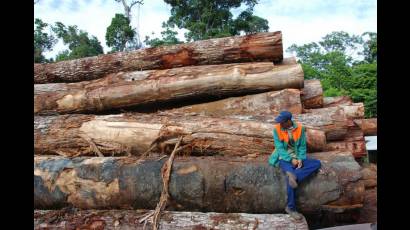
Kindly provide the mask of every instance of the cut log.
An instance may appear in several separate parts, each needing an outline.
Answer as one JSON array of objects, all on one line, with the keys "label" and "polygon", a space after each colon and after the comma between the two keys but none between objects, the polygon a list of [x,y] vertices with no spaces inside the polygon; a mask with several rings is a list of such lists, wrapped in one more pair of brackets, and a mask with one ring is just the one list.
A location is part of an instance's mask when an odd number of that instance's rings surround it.
[{"label": "cut log", "polygon": [[293,56],[291,57],[283,58],[282,61],[281,61],[277,63],[274,64],[281,65],[286,65],[297,64],[297,61],[295,57]]},{"label": "cut log", "polygon": [[351,124],[353,124],[353,120],[355,119],[359,119],[364,118],[364,104],[362,103],[350,103],[352,104],[338,105],[329,107],[314,109],[306,109],[305,108],[304,113],[323,113],[327,111],[331,111],[332,109],[339,108],[343,109],[346,118],[352,120]]},{"label": "cut log", "polygon": [[[332,108],[311,109],[308,113],[300,114],[296,114],[292,117],[295,121],[300,122],[308,128],[306,129],[314,129],[324,131],[326,135],[326,140],[330,141],[337,140],[344,140],[347,136],[348,131],[350,126],[355,124],[346,118],[344,113],[344,109],[340,107],[330,107]],[[246,120],[250,120],[270,123],[275,125],[275,114],[267,115],[258,115],[258,112],[255,110],[249,110],[248,114],[242,115],[240,113],[234,114],[225,114],[223,110],[217,113],[226,117],[230,117],[238,119]],[[203,111],[201,112],[209,115],[213,115],[209,112]]]},{"label": "cut log", "polygon": [[323,91],[322,86],[320,80],[305,80],[304,83],[304,87],[302,90],[302,97],[301,95],[302,103],[304,109],[309,109],[322,108],[323,106]]},{"label": "cut log", "polygon": [[215,96],[229,96],[233,95],[273,91],[288,88],[303,88],[303,71],[300,64],[275,66],[271,63],[265,62],[261,63],[253,63],[199,66],[178,68],[165,70],[153,70],[132,72],[113,74],[101,79],[87,82],[50,84],[35,84],[34,113],[67,113],[92,112],[123,108],[151,103],[174,101],[181,101],[187,99]]},{"label": "cut log", "polygon": [[[103,116],[87,115],[36,116],[35,115],[34,128],[34,146],[35,154],[57,154],[66,156],[93,155],[100,153],[107,155],[121,155],[128,154],[139,155],[151,149],[169,154],[180,136],[184,136],[182,144],[185,148],[186,154],[201,155],[231,155],[242,156],[250,154],[270,154],[274,149],[272,133],[274,128],[273,124],[256,121],[248,121],[230,118],[214,118],[202,116],[188,116],[181,114],[154,115],[148,114],[133,114],[104,115]],[[320,151],[326,146],[326,135],[322,130],[307,129],[307,137],[308,151]]]},{"label": "cut log", "polygon": [[171,113],[193,113],[208,116],[223,116],[242,115],[246,116],[255,115],[267,115],[274,116],[278,115],[281,110],[286,110],[294,114],[300,114],[302,111],[302,107],[300,97],[300,91],[296,89],[284,89],[284,90],[268,92],[259,94],[250,95],[239,97],[233,97],[221,100],[210,102],[186,106],[167,111]]},{"label": "cut log", "polygon": [[[219,213],[211,212],[207,213],[199,212],[182,212],[164,211],[159,224],[159,229],[163,230],[186,229],[184,230],[205,229],[236,229],[253,230],[257,229],[264,230],[279,230],[284,229],[305,230],[309,229],[305,218],[299,221],[295,220],[286,214],[259,214],[237,213]],[[140,217],[148,212],[144,210],[80,210],[75,212],[63,210],[34,210],[34,229],[38,230],[43,229],[140,229],[152,229],[152,219],[147,220],[146,228],[144,228],[144,223],[139,223]]]},{"label": "cut log", "polygon": [[355,124],[359,126],[363,132],[365,136],[376,136],[377,134],[377,118],[372,118],[368,119],[358,119],[354,120]]},{"label": "cut log", "polygon": [[332,141],[327,143],[325,149],[327,151],[339,150],[340,151],[348,151],[352,152],[352,153],[355,158],[359,158],[363,157],[367,155],[366,144],[365,140],[348,141],[346,140],[344,141]]},{"label": "cut log", "polygon": [[[161,168],[167,159],[145,159],[142,163],[139,159],[132,157],[84,157],[68,158],[60,156],[34,156],[34,209],[53,209],[69,206],[84,209],[154,209],[158,201],[162,190]],[[273,167],[267,164],[268,156],[260,157],[251,160],[238,157],[213,157],[176,157],[173,163],[169,191],[171,199],[166,210],[175,211],[194,211],[209,212],[282,213],[286,205],[286,177],[279,167]],[[360,167],[349,152],[323,152],[311,154],[307,156],[321,160],[323,170],[299,184],[297,200],[298,210],[305,214],[322,210],[342,212],[347,209],[360,208],[363,202],[364,185],[361,179]]]},{"label": "cut log", "polygon": [[323,102],[323,107],[331,107],[339,105],[349,105],[353,103],[353,102],[349,96],[339,96],[335,97],[324,97]]},{"label": "cut log", "polygon": [[72,60],[46,64],[34,64],[34,83],[43,83],[74,82],[91,80],[103,77],[108,74],[123,71],[130,71],[156,69],[166,69],[184,66],[247,62],[260,61],[272,61],[276,62],[283,60],[282,34],[279,30],[278,32],[273,32],[259,33],[250,35],[211,39],[182,44],[137,50],[128,52],[120,52]]},{"label": "cut log", "polygon": [[362,179],[364,183],[366,189],[370,189],[376,187],[377,185],[377,165],[370,163],[371,164],[366,164],[362,166],[362,170],[361,171],[362,175]]},{"label": "cut log", "polygon": [[343,108],[346,115],[349,119],[363,119],[364,117],[364,104],[362,103],[353,103],[349,105],[340,105],[338,106]]},{"label": "cut log", "polygon": [[363,208],[361,210],[360,208],[359,218],[357,222],[358,223],[377,223],[377,187],[370,189],[366,189],[365,192]]}]

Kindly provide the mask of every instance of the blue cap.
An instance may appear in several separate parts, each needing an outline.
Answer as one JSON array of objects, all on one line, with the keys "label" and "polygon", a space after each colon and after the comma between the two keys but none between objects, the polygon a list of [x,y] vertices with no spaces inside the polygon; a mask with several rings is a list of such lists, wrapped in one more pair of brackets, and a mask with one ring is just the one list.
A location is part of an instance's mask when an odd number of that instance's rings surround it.
[{"label": "blue cap", "polygon": [[275,122],[280,123],[288,121],[286,120],[291,120],[292,118],[292,114],[288,111],[281,111],[279,115],[279,117],[278,115],[275,119]]}]

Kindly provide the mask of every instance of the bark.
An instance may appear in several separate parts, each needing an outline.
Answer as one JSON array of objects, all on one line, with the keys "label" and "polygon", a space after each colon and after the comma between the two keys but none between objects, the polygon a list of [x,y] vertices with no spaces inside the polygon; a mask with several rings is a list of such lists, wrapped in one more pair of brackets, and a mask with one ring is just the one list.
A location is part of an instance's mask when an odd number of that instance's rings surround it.
[{"label": "bark", "polygon": [[374,188],[370,189],[369,189],[365,191],[364,202],[363,207],[360,211],[359,215],[359,219],[356,223],[377,223],[377,187]]},{"label": "bark", "polygon": [[[86,157],[68,158],[60,156],[34,156],[34,209],[53,209],[69,206],[84,209],[153,209],[158,202],[162,189],[161,168],[167,159],[146,159],[142,161],[133,157]],[[250,159],[246,159],[238,157],[178,157],[174,159],[169,187],[169,191],[171,199],[166,210],[177,211],[268,213],[282,212],[286,205],[286,186],[285,175],[279,167],[273,167],[267,164],[267,156]],[[349,209],[361,207],[363,202],[364,185],[361,179],[360,167],[349,152],[321,152],[307,156],[318,159],[322,162],[322,170],[298,185],[297,208],[303,213],[315,212],[319,210],[342,212]]]},{"label": "bark", "polygon": [[349,105],[353,103],[353,102],[349,96],[339,96],[335,97],[324,97],[323,102],[323,107],[331,107],[339,105]]},{"label": "bark", "polygon": [[[151,148],[165,154],[170,154],[179,136],[184,136],[182,143],[185,153],[191,155],[228,155],[235,156],[270,154],[274,149],[272,133],[275,125],[258,121],[249,121],[231,118],[216,118],[201,116],[187,116],[183,114],[168,114],[164,115],[138,114],[134,113],[102,116],[88,115],[35,116],[34,127],[34,146],[35,154],[57,154],[66,156],[93,155],[100,153],[107,155],[122,155],[127,154],[140,155]],[[325,147],[326,141],[325,133],[321,130],[307,129],[307,137],[308,151],[320,151]]]},{"label": "bark", "polygon": [[300,91],[296,89],[286,89],[282,90],[238,97],[233,97],[221,100],[210,102],[186,106],[170,110],[171,113],[190,113],[199,114],[207,116],[225,116],[242,115],[246,116],[255,115],[269,115],[271,116],[279,114],[279,111],[286,110],[294,114],[300,114],[302,111],[302,107],[300,97]]},{"label": "bark", "polygon": [[363,165],[361,172],[362,174],[362,179],[364,183],[366,189],[370,189],[376,187],[377,187],[377,165],[370,163],[369,164]]},{"label": "bark", "polygon": [[364,133],[365,136],[377,136],[377,118],[371,118],[369,119],[358,119],[354,120],[354,123],[359,126]]},{"label": "bark", "polygon": [[245,94],[263,92],[288,88],[303,88],[303,70],[299,64],[293,65],[275,66],[271,63],[263,63],[253,63],[199,66],[160,70],[139,71],[113,74],[101,79],[91,81],[75,83],[41,84],[35,85],[34,108],[34,113],[67,113],[92,112],[123,108],[151,103],[178,101],[195,98],[205,98],[211,96],[229,96],[235,94]]},{"label": "bark", "polygon": [[305,80],[304,83],[304,87],[302,90],[302,97],[301,95],[302,102],[304,109],[309,109],[322,108],[323,106],[323,91],[321,83],[319,80]]},{"label": "bark", "polygon": [[[308,226],[306,220],[296,221],[287,214],[259,214],[237,213],[219,213],[211,212],[207,213],[197,212],[182,212],[164,211],[159,224],[159,229],[166,230],[180,229],[184,230],[201,229],[241,229],[250,230],[257,229],[266,230],[285,229],[308,230]],[[139,219],[148,211],[142,210],[92,210],[68,211],[64,210],[34,210],[34,229],[38,230],[43,229],[97,229],[99,226],[102,229],[144,229],[144,223],[139,223]],[[148,219],[145,229],[152,229],[152,220]]]},{"label": "bark", "polygon": [[276,62],[283,60],[282,35],[280,31],[274,32],[259,33],[250,35],[211,39],[182,44],[143,49],[127,52],[120,52],[72,60],[46,64],[34,64],[34,83],[43,83],[74,82],[91,80],[103,77],[108,74],[123,71],[130,71],[156,69],[166,69],[184,66],[197,65],[203,65],[263,61],[272,61]]}]

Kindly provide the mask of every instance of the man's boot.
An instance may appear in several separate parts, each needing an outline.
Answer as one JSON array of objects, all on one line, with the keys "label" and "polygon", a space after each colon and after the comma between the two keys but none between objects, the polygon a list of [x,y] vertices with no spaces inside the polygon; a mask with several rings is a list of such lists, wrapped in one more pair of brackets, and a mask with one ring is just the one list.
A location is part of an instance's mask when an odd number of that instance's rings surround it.
[{"label": "man's boot", "polygon": [[285,212],[289,214],[290,216],[296,220],[301,220],[303,217],[301,214],[295,211],[293,211],[288,207],[286,207],[285,210]]},{"label": "man's boot", "polygon": [[286,172],[290,186],[295,189],[295,187],[296,189],[298,185],[296,179],[297,179],[295,175],[292,173],[288,171],[289,172]]}]

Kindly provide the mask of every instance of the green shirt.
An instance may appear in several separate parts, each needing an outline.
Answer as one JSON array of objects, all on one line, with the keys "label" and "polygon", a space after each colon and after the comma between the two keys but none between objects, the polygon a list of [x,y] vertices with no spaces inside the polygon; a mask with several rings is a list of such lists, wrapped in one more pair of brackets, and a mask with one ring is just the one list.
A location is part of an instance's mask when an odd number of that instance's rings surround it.
[{"label": "green shirt", "polygon": [[[306,151],[307,147],[306,140],[305,127],[302,126],[301,137],[296,141],[293,140],[293,135],[289,135],[289,143],[284,141],[280,141],[277,133],[275,128],[273,131],[273,136],[275,148],[274,152],[270,156],[268,161],[271,166],[277,166],[279,159],[290,162],[294,158],[299,159],[297,160],[302,160],[306,159]],[[293,122],[291,123],[293,124],[292,129],[297,128],[297,123]],[[286,130],[281,128],[284,132]]]}]

